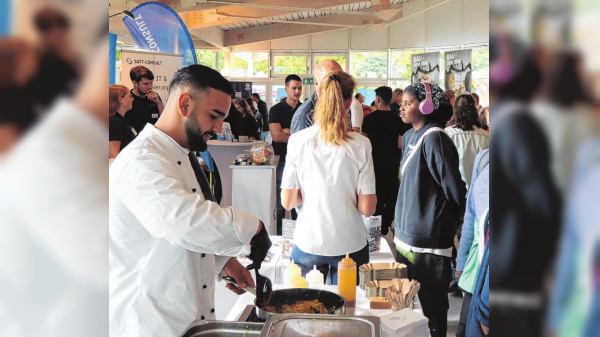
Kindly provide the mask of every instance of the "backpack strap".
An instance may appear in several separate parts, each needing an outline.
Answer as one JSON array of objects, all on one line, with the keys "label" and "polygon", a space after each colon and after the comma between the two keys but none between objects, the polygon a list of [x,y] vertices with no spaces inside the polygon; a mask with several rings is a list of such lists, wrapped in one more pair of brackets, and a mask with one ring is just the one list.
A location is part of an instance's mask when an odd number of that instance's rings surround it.
[{"label": "backpack strap", "polygon": [[438,127],[433,127],[429,129],[422,135],[414,146],[409,145],[410,151],[407,158],[401,168],[400,175],[404,175],[404,172],[408,164],[412,159],[420,147],[426,135],[427,135],[433,132],[445,132],[442,128]]},{"label": "backpack strap", "polygon": [[477,171],[477,176],[479,176],[479,175],[483,169],[484,168],[489,164],[489,150],[482,155],[482,156],[479,162],[478,168]]}]

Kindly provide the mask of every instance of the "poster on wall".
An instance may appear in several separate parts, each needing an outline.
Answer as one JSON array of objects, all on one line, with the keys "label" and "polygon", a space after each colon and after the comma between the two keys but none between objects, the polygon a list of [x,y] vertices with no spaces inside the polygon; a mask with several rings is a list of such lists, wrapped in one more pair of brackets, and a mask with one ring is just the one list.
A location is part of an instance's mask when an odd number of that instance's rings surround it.
[{"label": "poster on wall", "polygon": [[466,49],[462,50],[449,51],[445,53],[445,90],[451,89],[454,90],[457,96],[464,93],[471,93],[472,71],[472,49]]},{"label": "poster on wall", "polygon": [[176,54],[155,53],[151,52],[127,50],[123,50],[121,57],[121,83],[131,89],[133,89],[133,85],[129,75],[130,71],[133,67],[141,65],[151,70],[154,75],[153,90],[158,93],[165,105],[168,94],[168,90],[170,82],[174,75],[182,66],[182,55]]},{"label": "poster on wall", "polygon": [[411,57],[411,84],[422,82],[427,82],[433,84],[439,84],[440,72],[439,62],[440,58],[440,52],[430,52],[432,53],[414,54]]},{"label": "poster on wall", "polygon": [[247,98],[251,96],[252,92],[252,82],[234,82],[232,81],[231,83],[234,89],[235,93],[235,98]]}]

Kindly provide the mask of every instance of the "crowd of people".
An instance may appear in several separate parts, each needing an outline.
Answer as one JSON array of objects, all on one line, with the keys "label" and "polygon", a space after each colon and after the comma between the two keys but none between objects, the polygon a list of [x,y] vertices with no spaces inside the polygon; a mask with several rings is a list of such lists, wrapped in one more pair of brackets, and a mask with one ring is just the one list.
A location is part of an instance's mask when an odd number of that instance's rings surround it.
[{"label": "crowd of people", "polygon": [[[448,294],[455,283],[465,295],[458,336],[463,336],[470,327],[469,320],[478,320],[477,331],[485,333],[489,326],[483,274],[487,273],[486,244],[488,235],[489,171],[486,150],[489,146],[489,134],[482,127],[488,123],[476,94],[465,94],[455,97],[434,84],[416,83],[402,89],[383,86],[376,89],[374,108],[364,105],[364,95],[355,92],[356,82],[333,60],[318,62],[314,74],[315,93],[302,103],[302,79],[293,73],[285,78],[286,96],[269,109],[259,95],[231,99],[227,108],[221,106],[215,118],[230,123],[234,136],[270,140],[279,159],[277,170],[277,234],[281,235],[283,218],[287,209],[297,222],[292,257],[305,274],[315,265],[325,276],[329,275],[333,284],[337,284],[337,263],[348,253],[360,265],[369,262],[368,232],[362,218],[380,214],[382,218],[382,235],[389,235],[397,251],[397,261],[407,264],[409,277],[422,283],[419,296],[432,336],[445,336],[447,328]],[[162,115],[165,108],[160,97],[152,90],[153,73],[142,65],[131,69],[132,91],[121,85],[110,85],[110,154],[113,159],[139,134],[147,138],[154,132],[153,124],[160,130],[170,130]],[[183,124],[188,143],[194,139],[193,126],[203,129],[203,124],[188,117]],[[206,150],[205,142],[221,130],[213,123],[213,127],[205,131],[195,151]],[[205,193],[204,200],[214,200],[210,193]],[[476,314],[468,314],[476,301]],[[172,82],[171,91],[180,87]],[[180,72],[194,72],[184,67]]]}]

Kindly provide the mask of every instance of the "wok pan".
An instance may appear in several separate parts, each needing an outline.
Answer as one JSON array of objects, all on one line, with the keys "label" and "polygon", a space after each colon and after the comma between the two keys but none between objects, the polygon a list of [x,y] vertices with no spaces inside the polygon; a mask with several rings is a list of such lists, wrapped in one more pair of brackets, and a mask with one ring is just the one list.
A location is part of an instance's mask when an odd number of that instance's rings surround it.
[{"label": "wok pan", "polygon": [[[276,312],[265,309],[266,306],[280,308],[284,305],[289,304],[294,304],[298,301],[312,301],[316,299],[322,303],[328,310],[325,314],[335,314],[340,315],[342,314],[345,301],[343,297],[335,293],[324,290],[304,288],[293,288],[289,289],[273,290],[270,295],[269,302],[262,304],[257,304],[256,299],[255,300],[256,316],[261,319],[266,320],[273,314],[278,314]],[[223,277],[224,280],[237,286],[237,285],[233,279],[229,277]],[[254,294],[255,294],[255,289],[251,288],[243,288],[246,290]]]}]

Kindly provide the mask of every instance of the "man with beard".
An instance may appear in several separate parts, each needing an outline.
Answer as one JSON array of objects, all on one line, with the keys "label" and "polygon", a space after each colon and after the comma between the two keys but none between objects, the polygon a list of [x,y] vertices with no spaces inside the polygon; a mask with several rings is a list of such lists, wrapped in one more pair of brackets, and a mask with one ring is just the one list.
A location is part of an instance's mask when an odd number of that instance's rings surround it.
[{"label": "man with beard", "polygon": [[[169,89],[170,95],[163,113],[155,125],[147,124],[141,133],[120,154],[110,167],[109,254],[109,306],[110,336],[179,336],[193,320],[215,320],[214,292],[215,276],[219,274],[232,276],[241,287],[255,287],[248,269],[259,268],[271,244],[264,225],[255,216],[230,207],[221,207],[215,203],[206,178],[195,156],[196,151],[204,151],[211,135],[221,130],[223,119],[227,116],[233,91],[231,84],[216,71],[202,65],[192,65],[179,70],[174,76]],[[247,255],[253,262],[246,270],[235,258],[240,255]],[[238,294],[244,292],[229,284],[228,288]]]},{"label": "man with beard", "polygon": [[153,84],[154,76],[151,70],[143,66],[136,66],[130,70],[130,78],[134,87],[131,92],[134,99],[132,109],[126,112],[125,118],[129,125],[133,126],[138,134],[144,128],[147,123],[155,124],[163,110],[164,106],[160,97],[153,89]]}]

